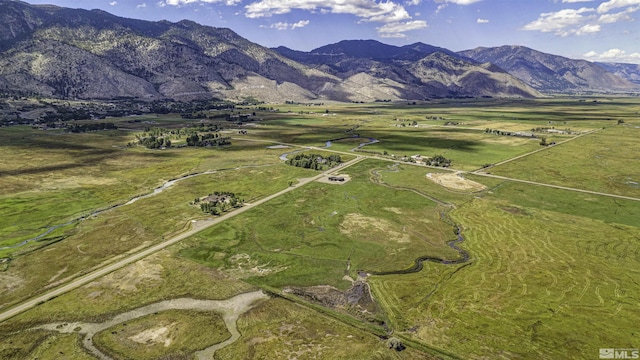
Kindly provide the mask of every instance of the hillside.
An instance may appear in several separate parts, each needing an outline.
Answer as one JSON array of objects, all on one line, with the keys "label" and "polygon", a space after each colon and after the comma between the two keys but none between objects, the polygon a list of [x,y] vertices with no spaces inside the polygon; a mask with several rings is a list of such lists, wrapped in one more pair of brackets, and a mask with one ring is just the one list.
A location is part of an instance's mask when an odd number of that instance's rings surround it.
[{"label": "hillside", "polygon": [[[371,41],[341,41],[342,49],[329,45],[318,50],[326,52],[309,54],[281,49],[275,51],[248,41],[229,29],[208,27],[186,20],[175,23],[166,21],[154,22],[117,17],[101,10],[86,10],[29,4],[17,1],[0,0],[0,90],[24,94],[73,99],[158,98],[190,99],[197,98],[216,98],[232,100],[256,99],[269,102],[323,100],[352,101],[372,101],[380,99],[424,99],[436,97],[479,96],[538,96],[537,92],[512,79],[498,80],[501,76],[475,75],[483,80],[476,84],[471,81],[442,83],[437,79],[450,77],[450,69],[441,62],[437,71],[413,73],[413,65],[434,52],[441,51],[457,61],[461,58],[448,50],[417,43],[402,48]],[[469,62],[466,71],[470,75],[477,69]]]},{"label": "hillside", "polygon": [[502,47],[487,48],[481,47],[471,50],[459,52],[459,54],[480,62],[490,62],[497,65],[516,77],[539,91],[550,93],[572,93],[584,91],[605,92],[629,92],[639,90],[636,85],[624,79],[609,72],[599,65],[583,60],[576,60],[541,52],[522,46],[500,46]]},{"label": "hillside", "polygon": [[282,47],[274,49],[281,54],[309,66],[317,68],[348,81],[363,84],[365,78],[367,84],[376,83],[384,84],[387,90],[403,98],[417,98],[433,96],[444,97],[459,97],[474,96],[529,97],[541,96],[539,92],[497,67],[487,64],[483,65],[445,49],[421,43],[413,44],[401,47],[384,44],[373,40],[348,40],[318,48],[308,52],[297,51]]}]

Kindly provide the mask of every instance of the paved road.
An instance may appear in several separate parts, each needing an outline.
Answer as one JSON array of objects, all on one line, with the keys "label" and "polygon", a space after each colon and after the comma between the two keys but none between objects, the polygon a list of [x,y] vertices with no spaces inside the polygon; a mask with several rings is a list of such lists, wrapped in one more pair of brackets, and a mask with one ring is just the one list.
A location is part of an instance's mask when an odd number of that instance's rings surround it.
[{"label": "paved road", "polygon": [[[592,194],[635,201],[640,201],[640,198],[631,197],[601,192],[573,188],[550,184],[501,176],[485,173],[489,168],[484,168],[473,171],[462,171],[454,169],[444,168],[409,162],[404,162],[394,159],[363,154],[358,156],[364,158],[380,160],[398,163],[405,165],[436,169],[441,171],[443,170],[463,174],[471,174],[505,180],[508,181],[518,182],[570,191]],[[560,142],[553,146],[546,147],[508,159],[504,161],[494,164],[493,167],[513,161],[533,154],[539,152],[544,151],[576,139],[594,133],[603,129],[596,129],[581,134],[566,140]],[[298,147],[321,150],[331,152],[349,155],[354,155],[354,153],[347,153],[326,148],[320,148],[304,146],[292,144],[287,144],[275,141],[252,139],[245,138],[245,140],[272,143],[283,144],[294,147]]]},{"label": "paved road", "polygon": [[640,198],[637,198],[607,193],[593,191],[580,189],[561,186],[525,180],[517,179],[496,175],[484,173],[473,173],[476,175],[488,177],[510,181],[523,183],[540,186],[565,190],[584,193],[604,196],[622,199],[636,201],[640,201]]},{"label": "paved road", "polygon": [[40,304],[88,283],[96,279],[130,264],[161,250],[178,242],[203,230],[227,220],[266,202],[294,190],[295,189],[335,172],[340,171],[363,160],[365,157],[357,156],[356,158],[347,162],[336,168],[330,169],[320,174],[310,178],[301,179],[299,183],[240,208],[214,219],[201,221],[191,229],[172,238],[138,252],[116,262],[89,273],[46,293],[33,298],[13,307],[6,311],[0,313],[0,322],[4,321]]},{"label": "paved road", "polygon": [[534,151],[505,160],[492,165],[486,168],[482,168],[474,171],[473,173],[479,174],[481,172],[485,171],[490,168],[491,168],[507,163],[514,161],[533,154],[552,148],[587,135],[601,130],[603,129],[595,129],[581,134],[563,141],[559,142],[553,146],[546,146]]}]

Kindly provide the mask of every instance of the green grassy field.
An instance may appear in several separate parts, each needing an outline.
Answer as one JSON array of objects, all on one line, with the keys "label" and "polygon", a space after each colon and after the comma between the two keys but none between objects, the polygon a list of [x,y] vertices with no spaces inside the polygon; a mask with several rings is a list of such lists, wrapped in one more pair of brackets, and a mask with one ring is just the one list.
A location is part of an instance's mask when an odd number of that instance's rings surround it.
[{"label": "green grassy field", "polygon": [[640,167],[633,165],[639,162],[640,145],[637,140],[640,135],[640,128],[633,126],[622,125],[609,127],[588,136],[583,137],[515,161],[490,169],[492,174],[582,189],[640,198]]},{"label": "green grassy field", "polygon": [[[211,172],[182,180],[158,194],[63,227],[24,247],[0,250],[0,308],[4,309],[112,261],[178,234],[210,217],[189,202],[217,191],[229,191],[251,203],[287,188],[293,190],[196,234],[175,245],[38,306],[0,324],[0,359],[90,358],[79,335],[32,329],[37,325],[55,322],[101,322],[130,310],[167,299],[187,298],[221,300],[261,288],[273,295],[239,317],[240,339],[215,353],[217,359],[273,357],[367,359],[479,358],[538,359],[563,358],[594,359],[599,348],[637,348],[640,341],[637,325],[640,300],[640,202],[528,184],[464,172],[537,150],[541,151],[486,170],[501,176],[640,198],[637,161],[640,102],[632,98],[526,100],[443,100],[414,104],[401,103],[298,105],[279,105],[280,112],[263,112],[250,106],[243,110],[264,119],[249,125],[225,124],[225,133],[234,137],[232,146],[216,149],[174,148],[160,151],[123,147],[146,125],[114,118],[121,130],[76,134],[19,127],[0,128],[0,150],[6,160],[0,166],[0,248],[43,233],[46,228],[150,192],[167,181],[191,174]],[[218,314],[205,317],[188,311],[168,311],[112,327],[96,336],[96,345],[115,358],[190,357],[197,350],[228,338]],[[297,179],[314,177],[320,172],[284,165],[279,155],[340,138],[324,150],[304,150],[324,154],[341,151],[344,162],[359,156],[374,156],[338,171],[349,180],[343,183],[314,182],[298,187]],[[526,132],[535,127],[569,128],[576,132],[597,131],[553,147],[541,148],[537,140],[486,134],[484,128]],[[430,156],[439,153],[453,160],[453,169],[438,169],[391,160],[390,154]],[[132,341],[147,329],[161,330],[166,327],[172,343]],[[173,115],[145,117],[155,125],[177,128],[190,123]],[[388,349],[381,333],[395,336],[409,348],[401,352]],[[372,301],[362,294],[352,303],[353,289],[370,290]],[[381,140],[354,153],[350,151],[370,138]],[[576,135],[548,135],[549,141],[564,141]],[[290,148],[267,149],[279,141],[296,145]],[[414,268],[419,257],[424,259],[420,272]],[[458,227],[463,241],[454,245]]]}]

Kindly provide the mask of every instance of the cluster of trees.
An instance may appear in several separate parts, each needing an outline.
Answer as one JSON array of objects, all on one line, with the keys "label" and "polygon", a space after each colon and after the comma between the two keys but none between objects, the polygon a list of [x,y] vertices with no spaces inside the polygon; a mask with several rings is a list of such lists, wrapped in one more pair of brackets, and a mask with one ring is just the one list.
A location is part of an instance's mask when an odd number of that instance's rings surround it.
[{"label": "cluster of trees", "polygon": [[[186,146],[192,146],[199,147],[231,145],[230,137],[224,137],[217,133],[223,128],[216,124],[199,124],[199,125],[187,128],[173,129],[145,127],[144,132],[136,137],[137,143],[129,143],[129,146],[142,145],[149,149],[155,149],[172,146],[172,140],[179,140],[186,136]],[[199,133],[204,132],[204,134]]]},{"label": "cluster of trees", "polygon": [[83,133],[89,131],[110,130],[114,130],[118,127],[113,123],[107,123],[101,122],[103,123],[81,124],[70,124],[66,125],[65,131],[75,133]]},{"label": "cluster of trees", "polygon": [[193,205],[200,204],[200,207],[203,212],[213,215],[219,215],[225,212],[233,209],[242,207],[244,203],[244,200],[239,198],[235,193],[229,192],[214,192],[202,200],[198,198],[194,199]]},{"label": "cluster of trees", "polygon": [[425,159],[425,164],[430,166],[445,167],[449,167],[451,164],[451,160],[447,159],[443,156],[438,154],[426,160]]},{"label": "cluster of trees", "polygon": [[149,112],[153,113],[166,114],[170,113],[191,114],[198,112],[210,110],[231,110],[235,108],[234,104],[229,102],[218,100],[220,99],[200,99],[187,102],[164,100],[154,100],[149,106]]},{"label": "cluster of trees", "polygon": [[[157,149],[170,147],[172,146],[171,137],[176,137],[176,130],[170,130],[163,128],[149,128],[145,128],[145,132],[140,135],[136,135],[137,144],[145,147],[148,149]],[[129,145],[132,146],[131,142]]]},{"label": "cluster of trees", "polygon": [[148,149],[152,149],[167,148],[172,146],[172,143],[170,139],[162,137],[157,137],[153,135],[151,136],[138,139],[138,144],[144,146]]},{"label": "cluster of trees", "polygon": [[197,147],[210,147],[214,146],[216,147],[226,145],[231,145],[230,137],[224,137],[219,134],[215,133],[208,133],[201,135],[194,133],[186,138],[187,145]]},{"label": "cluster of trees", "polygon": [[326,158],[320,155],[316,154],[303,154],[297,154],[291,159],[287,160],[287,164],[293,166],[317,170],[322,170],[326,166],[329,168],[336,166],[342,162],[340,155],[334,154],[330,155]]}]

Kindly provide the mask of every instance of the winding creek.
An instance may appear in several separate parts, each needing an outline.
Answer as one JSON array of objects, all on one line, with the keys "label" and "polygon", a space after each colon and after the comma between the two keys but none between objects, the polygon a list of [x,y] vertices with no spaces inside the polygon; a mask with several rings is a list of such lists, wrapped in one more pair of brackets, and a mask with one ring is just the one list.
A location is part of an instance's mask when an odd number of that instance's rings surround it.
[{"label": "winding creek", "polygon": [[226,168],[195,173],[167,181],[163,184],[155,189],[150,193],[134,197],[125,203],[118,204],[91,212],[89,215],[83,216],[77,218],[61,224],[46,227],[44,232],[32,238],[24,240],[16,244],[8,246],[0,247],[0,250],[5,250],[18,248],[26,245],[31,242],[37,241],[42,239],[57,229],[77,223],[111,210],[130,205],[139,200],[152,197],[157,195],[168,189],[177,183],[184,180],[199,176],[212,174],[224,171],[237,170],[245,168],[252,168],[268,166],[273,166],[273,164],[268,164],[264,165],[245,165],[232,168]]},{"label": "winding creek", "polygon": [[100,351],[93,343],[93,337],[100,332],[119,324],[152,314],[169,310],[215,311],[220,312],[231,337],[224,341],[208,347],[195,353],[198,359],[211,359],[216,351],[237,341],[241,336],[237,328],[237,320],[239,316],[251,309],[256,301],[269,298],[263,291],[259,290],[252,292],[240,294],[225,300],[201,300],[189,298],[181,298],[162,301],[148,305],[122,313],[102,323],[68,322],[56,322],[38,326],[29,330],[42,330],[53,331],[65,334],[76,333],[83,335],[82,346],[93,355],[102,360],[112,360],[112,358]]},{"label": "winding creek", "polygon": [[[442,222],[452,224],[456,235],[456,239],[447,242],[447,246],[453,249],[458,253],[458,257],[452,260],[431,256],[422,256],[415,259],[412,267],[405,269],[380,272],[374,271],[367,271],[367,273],[374,275],[383,275],[406,274],[420,272],[423,268],[423,264],[425,261],[448,265],[465,264],[469,265],[470,254],[459,246],[464,240],[461,227],[450,219],[444,211],[439,214]],[[370,172],[372,176],[370,180],[375,184],[398,190],[411,191],[432,201],[440,205],[452,208],[455,208],[455,206],[440,200],[436,198],[413,189],[389,185],[384,183],[381,179],[382,175],[378,169],[374,169]],[[395,164],[387,171],[394,172],[400,171],[396,167],[399,164]]]}]

